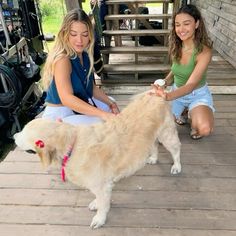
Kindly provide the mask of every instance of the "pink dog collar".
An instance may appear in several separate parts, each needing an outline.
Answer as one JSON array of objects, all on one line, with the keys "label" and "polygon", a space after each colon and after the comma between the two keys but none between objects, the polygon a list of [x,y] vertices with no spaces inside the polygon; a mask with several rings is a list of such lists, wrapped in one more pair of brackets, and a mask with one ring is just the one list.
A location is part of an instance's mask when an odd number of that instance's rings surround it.
[{"label": "pink dog collar", "polygon": [[65,154],[62,161],[61,174],[61,178],[64,183],[65,181],[65,167],[71,155],[75,141],[71,146],[70,145],[66,154]]},{"label": "pink dog collar", "polygon": [[65,155],[62,161],[61,176],[62,181],[65,182],[65,167],[67,162],[69,158],[67,155]]}]

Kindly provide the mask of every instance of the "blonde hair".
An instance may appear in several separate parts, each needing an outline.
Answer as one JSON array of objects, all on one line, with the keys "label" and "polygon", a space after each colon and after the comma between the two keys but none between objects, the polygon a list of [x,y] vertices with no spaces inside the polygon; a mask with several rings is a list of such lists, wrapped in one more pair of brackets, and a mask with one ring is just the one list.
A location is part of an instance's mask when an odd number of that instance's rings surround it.
[{"label": "blonde hair", "polygon": [[90,42],[87,48],[87,52],[89,57],[90,65],[89,72],[87,77],[88,79],[91,73],[92,73],[94,61],[93,57],[94,41],[94,32],[92,24],[89,18],[85,12],[83,10],[79,9],[74,9],[67,13],[67,14],[64,19],[55,41],[55,44],[53,48],[48,55],[43,71],[42,81],[44,89],[48,88],[53,78],[54,70],[55,63],[59,60],[64,57],[67,57],[72,58],[77,56],[77,54],[75,50],[70,46],[69,41],[69,36],[72,23],[76,22],[80,22],[85,24],[87,26],[89,35]]}]

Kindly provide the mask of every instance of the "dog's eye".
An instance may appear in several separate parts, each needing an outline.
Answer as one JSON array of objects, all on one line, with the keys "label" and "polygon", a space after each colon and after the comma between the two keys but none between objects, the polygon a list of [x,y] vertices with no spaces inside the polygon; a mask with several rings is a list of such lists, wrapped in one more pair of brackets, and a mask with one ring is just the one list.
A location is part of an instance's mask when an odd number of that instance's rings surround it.
[{"label": "dog's eye", "polygon": [[34,150],[30,149],[28,150],[26,150],[26,152],[32,154],[36,154],[36,152]]}]

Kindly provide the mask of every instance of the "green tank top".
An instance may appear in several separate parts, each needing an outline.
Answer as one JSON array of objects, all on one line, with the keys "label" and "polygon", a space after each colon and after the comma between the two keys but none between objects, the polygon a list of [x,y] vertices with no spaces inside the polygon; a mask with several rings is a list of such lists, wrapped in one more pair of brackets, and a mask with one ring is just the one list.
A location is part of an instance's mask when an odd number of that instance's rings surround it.
[{"label": "green tank top", "polygon": [[[174,61],[171,67],[171,70],[174,76],[174,82],[178,88],[182,86],[185,85],[193,71],[195,67],[196,63],[197,50],[195,48],[188,63],[189,64],[182,64],[175,62]],[[206,83],[206,71],[205,71],[200,82],[199,83],[198,87],[201,87],[205,85]]]}]

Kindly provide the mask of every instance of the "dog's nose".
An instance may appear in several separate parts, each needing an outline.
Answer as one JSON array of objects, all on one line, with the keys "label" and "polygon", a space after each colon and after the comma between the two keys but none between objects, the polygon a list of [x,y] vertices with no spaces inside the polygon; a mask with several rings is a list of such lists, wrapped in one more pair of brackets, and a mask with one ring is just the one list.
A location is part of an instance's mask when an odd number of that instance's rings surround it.
[{"label": "dog's nose", "polygon": [[31,149],[27,150],[26,151],[26,152],[32,154],[36,154],[36,151],[35,151]]}]

